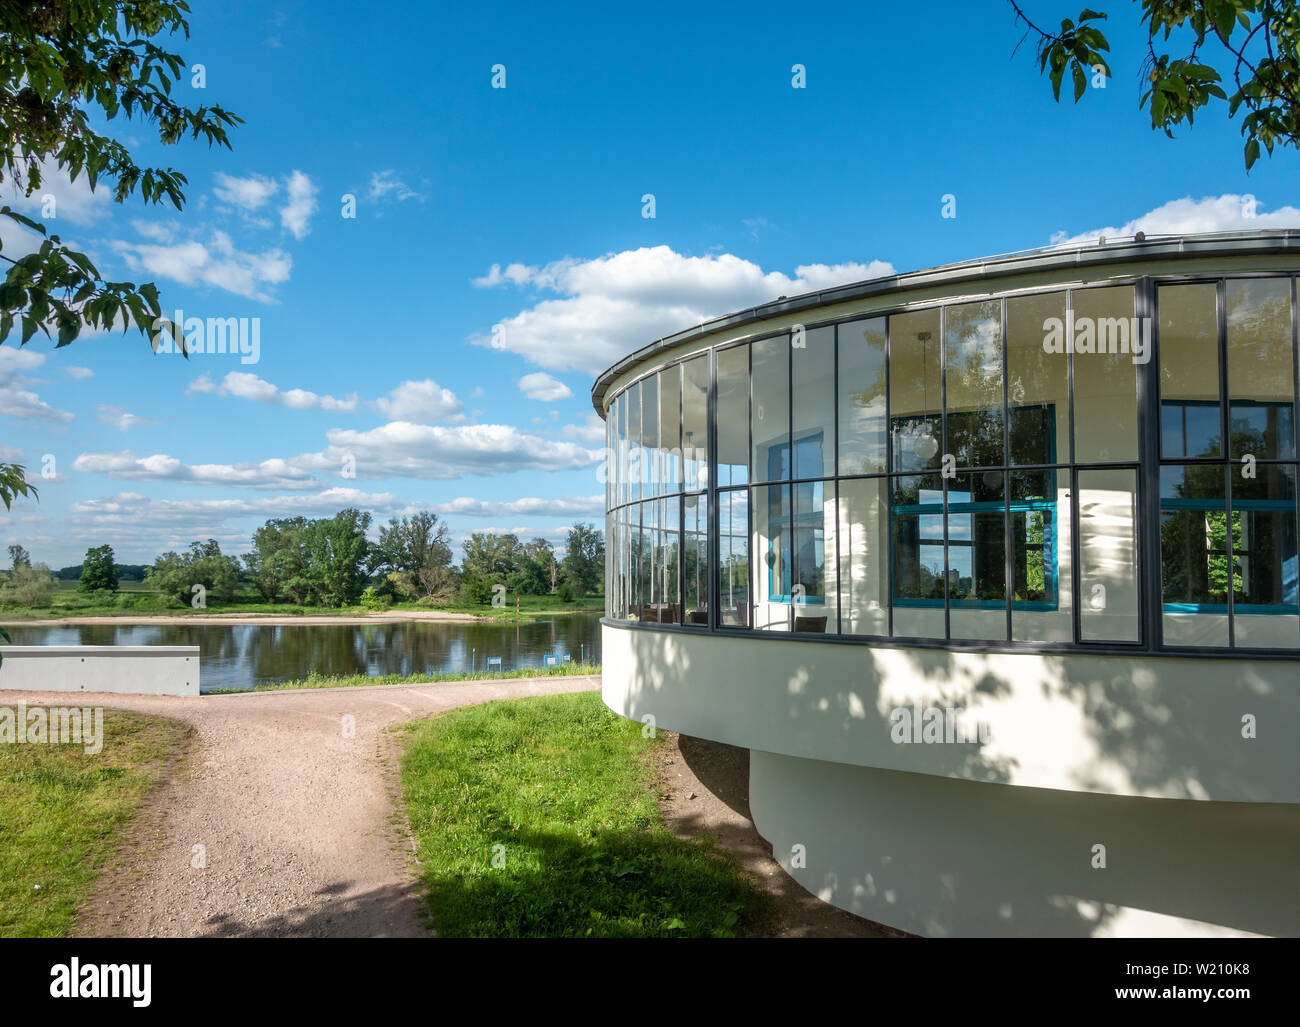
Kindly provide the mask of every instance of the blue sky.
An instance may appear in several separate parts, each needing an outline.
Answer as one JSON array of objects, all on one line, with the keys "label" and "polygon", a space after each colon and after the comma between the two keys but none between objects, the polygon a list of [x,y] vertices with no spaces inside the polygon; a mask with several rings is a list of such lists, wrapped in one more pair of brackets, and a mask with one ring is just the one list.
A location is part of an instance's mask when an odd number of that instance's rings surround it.
[{"label": "blue sky", "polygon": [[[79,562],[86,547],[109,542],[122,562],[149,562],[158,552],[212,536],[236,554],[268,516],[327,516],[347,504],[387,517],[429,508],[446,518],[458,540],[483,529],[561,540],[567,523],[603,520],[597,465],[604,436],[588,401],[593,374],[629,351],[702,318],[818,287],[1093,235],[1300,227],[1295,153],[1284,152],[1244,173],[1239,133],[1218,108],[1173,141],[1153,132],[1137,105],[1143,41],[1135,4],[1110,4],[1113,80],[1077,104],[1053,102],[1028,44],[1012,59],[1018,31],[1005,4],[937,3],[922,23],[913,7],[862,5],[659,6],[652,10],[576,4],[562,12],[520,4],[442,8],[400,2],[365,10],[343,3],[192,3],[191,38],[173,47],[206,70],[206,88],[178,87],[189,103],[219,103],[244,117],[229,151],[153,144],[144,125],[118,124],[142,160],[179,167],[190,179],[186,211],[114,203],[80,183],[51,183],[58,207],[50,227],[90,251],[108,277],[156,281],[166,309],[200,317],[260,318],[260,360],[246,365],[233,355],[157,356],[139,335],[103,335],[55,352],[47,340],[0,346],[0,457],[51,468],[38,502],[20,501],[0,523],[0,535],[54,567]],[[1031,1],[1027,9],[1045,24],[1076,13],[1078,7]],[[806,66],[806,88],[792,88],[792,65]],[[944,194],[956,196],[956,218],[941,217]],[[505,65],[505,89],[492,89],[493,65]],[[344,194],[356,196],[356,218],[342,217]],[[642,217],[644,194],[655,195],[655,218]],[[1243,217],[1244,194],[1256,197],[1255,218]],[[23,242],[6,229],[6,254]]]}]

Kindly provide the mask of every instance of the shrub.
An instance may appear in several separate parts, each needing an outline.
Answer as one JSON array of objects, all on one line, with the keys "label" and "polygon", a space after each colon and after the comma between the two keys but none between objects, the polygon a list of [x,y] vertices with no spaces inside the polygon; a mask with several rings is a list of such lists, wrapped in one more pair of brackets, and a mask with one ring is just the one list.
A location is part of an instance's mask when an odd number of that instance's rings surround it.
[{"label": "shrub", "polygon": [[569,582],[566,581],[561,583],[557,591],[557,595],[560,600],[565,603],[572,603],[575,599],[575,595],[573,587]]},{"label": "shrub", "polygon": [[19,565],[14,567],[0,591],[0,602],[28,607],[44,607],[50,605],[55,590],[54,578],[45,564],[38,563],[33,566]]},{"label": "shrub", "polygon": [[362,607],[368,610],[379,610],[387,608],[389,601],[387,597],[381,594],[372,586],[367,586],[360,595],[360,603]]}]

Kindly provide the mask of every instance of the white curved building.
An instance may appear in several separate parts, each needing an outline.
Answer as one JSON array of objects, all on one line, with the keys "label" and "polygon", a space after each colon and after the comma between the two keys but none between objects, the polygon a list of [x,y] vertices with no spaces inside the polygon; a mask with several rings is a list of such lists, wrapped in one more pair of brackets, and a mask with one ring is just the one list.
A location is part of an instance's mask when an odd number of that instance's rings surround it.
[{"label": "white curved building", "polygon": [[657,340],[604,372],[592,391],[609,436],[604,702],[625,717],[750,749],[752,813],[781,864],[808,890],[849,911],[922,936],[1300,934],[1300,567],[1297,560],[1297,280],[1300,232],[1281,231],[1117,242],[964,263],[781,300]]}]

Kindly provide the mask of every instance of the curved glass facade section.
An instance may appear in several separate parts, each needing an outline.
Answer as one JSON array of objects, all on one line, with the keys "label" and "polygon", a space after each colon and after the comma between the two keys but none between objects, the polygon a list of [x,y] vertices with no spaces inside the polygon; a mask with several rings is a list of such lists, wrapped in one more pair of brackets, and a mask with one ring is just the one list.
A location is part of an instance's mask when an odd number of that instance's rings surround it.
[{"label": "curved glass facade section", "polygon": [[1049,287],[788,328],[713,347],[639,378],[607,402],[607,614],[611,619],[727,632],[780,632],[930,644],[1294,653],[1300,649],[1300,567],[1297,560],[1296,278],[1289,275],[1246,274]]}]

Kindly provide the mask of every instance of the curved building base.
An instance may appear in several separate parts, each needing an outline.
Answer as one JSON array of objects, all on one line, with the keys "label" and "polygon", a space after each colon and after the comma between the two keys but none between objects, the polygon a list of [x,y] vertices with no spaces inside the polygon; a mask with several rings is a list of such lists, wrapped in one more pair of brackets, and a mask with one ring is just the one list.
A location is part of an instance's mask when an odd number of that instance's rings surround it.
[{"label": "curved building base", "polygon": [[946,779],[931,775],[848,766],[751,750],[750,804],[756,828],[773,846],[774,856],[799,884],[825,901],[868,919],[923,936],[1154,936],[1295,935],[1300,932],[1300,909],[1294,883],[1300,843],[1300,821],[1293,806],[1111,796]]},{"label": "curved building base", "polygon": [[[1290,661],[951,651],[847,645],[780,637],[631,628],[604,625],[602,698],[610,709],[630,719],[751,750],[750,800],[754,822],[784,868],[810,892],[852,913],[923,936],[1019,936],[1300,935],[1300,906],[1295,879],[1300,853],[1300,713],[1294,667]],[[898,714],[916,710],[962,711],[961,723],[989,729],[966,739],[900,732]]]}]

